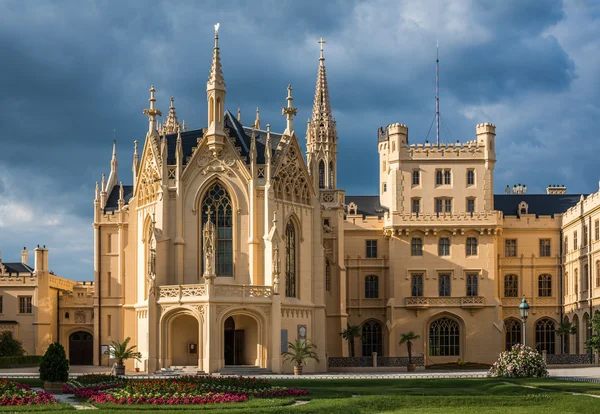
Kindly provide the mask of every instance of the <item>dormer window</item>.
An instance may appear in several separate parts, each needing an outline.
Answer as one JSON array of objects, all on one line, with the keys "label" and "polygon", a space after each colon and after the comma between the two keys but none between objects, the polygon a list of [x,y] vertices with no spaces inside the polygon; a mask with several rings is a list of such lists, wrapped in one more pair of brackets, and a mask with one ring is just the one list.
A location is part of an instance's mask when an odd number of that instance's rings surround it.
[{"label": "dormer window", "polygon": [[526,214],[528,214],[528,205],[526,202],[522,201],[523,202],[519,203],[518,208],[517,210],[519,215]]}]

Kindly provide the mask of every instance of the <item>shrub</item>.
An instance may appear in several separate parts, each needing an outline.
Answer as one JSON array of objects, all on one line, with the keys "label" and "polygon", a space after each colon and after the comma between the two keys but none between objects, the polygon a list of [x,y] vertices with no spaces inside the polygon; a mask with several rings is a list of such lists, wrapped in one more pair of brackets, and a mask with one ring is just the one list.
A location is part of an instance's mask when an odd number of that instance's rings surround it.
[{"label": "shrub", "polygon": [[512,349],[501,353],[499,358],[489,370],[488,375],[492,377],[526,378],[527,377],[548,377],[547,367],[540,353],[529,347],[519,344],[515,344]]},{"label": "shrub", "polygon": [[65,382],[68,380],[69,372],[69,362],[66,357],[65,351],[62,345],[57,342],[50,345],[42,359],[39,370],[41,380],[52,382]]},{"label": "shrub", "polygon": [[3,331],[5,332],[0,333],[0,357],[23,356],[25,353],[22,341],[18,340],[13,337],[12,333],[8,331]]},{"label": "shrub", "polygon": [[9,368],[32,367],[39,366],[42,360],[42,356],[8,356],[4,357],[0,357],[0,369]]}]

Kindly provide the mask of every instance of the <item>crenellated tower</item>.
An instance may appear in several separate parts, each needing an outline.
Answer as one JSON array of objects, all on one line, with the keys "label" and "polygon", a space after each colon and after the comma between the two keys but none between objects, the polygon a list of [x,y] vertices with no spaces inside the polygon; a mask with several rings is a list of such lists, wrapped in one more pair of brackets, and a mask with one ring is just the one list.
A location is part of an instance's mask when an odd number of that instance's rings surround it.
[{"label": "crenellated tower", "polygon": [[222,71],[218,41],[218,35],[219,23],[215,27],[214,45],[211,69],[207,86],[208,116],[208,127],[205,136],[207,140],[207,144],[214,156],[218,156],[223,148],[225,139],[224,124],[224,110],[226,91],[226,87]]},{"label": "crenellated tower", "polygon": [[325,42],[322,37],[318,42],[320,45],[320,57],[312,115],[312,120],[308,121],[306,136],[307,144],[307,161],[313,180],[315,187],[321,189],[336,189],[337,185],[337,139],[336,122],[333,118],[330,103],[325,65],[324,62],[323,46]]}]

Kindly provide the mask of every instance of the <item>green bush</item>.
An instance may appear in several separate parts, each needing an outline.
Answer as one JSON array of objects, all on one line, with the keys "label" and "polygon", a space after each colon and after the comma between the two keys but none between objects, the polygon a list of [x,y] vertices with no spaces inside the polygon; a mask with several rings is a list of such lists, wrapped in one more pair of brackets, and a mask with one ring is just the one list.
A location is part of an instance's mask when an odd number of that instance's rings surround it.
[{"label": "green bush", "polygon": [[492,377],[522,378],[535,377],[547,377],[549,374],[545,363],[541,354],[532,348],[519,344],[515,344],[511,350],[505,351],[500,354],[499,358],[489,370],[488,375]]},{"label": "green bush", "polygon": [[23,346],[22,341],[18,340],[14,338],[11,332],[7,331],[0,332],[0,357],[4,357],[23,356],[25,353]]},{"label": "green bush", "polygon": [[42,359],[39,370],[41,380],[52,382],[65,382],[68,380],[69,372],[69,361],[67,360],[65,351],[62,345],[57,342],[50,345]]},{"label": "green bush", "polygon": [[10,356],[8,357],[0,357],[0,369],[8,368],[12,368],[31,367],[39,366],[43,357],[41,356]]}]

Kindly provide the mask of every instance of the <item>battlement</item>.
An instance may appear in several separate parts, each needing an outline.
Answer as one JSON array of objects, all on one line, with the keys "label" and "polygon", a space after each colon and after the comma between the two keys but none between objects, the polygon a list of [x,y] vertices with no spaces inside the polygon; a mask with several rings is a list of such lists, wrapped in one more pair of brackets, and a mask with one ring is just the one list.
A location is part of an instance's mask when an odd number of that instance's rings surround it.
[{"label": "battlement", "polygon": [[388,134],[399,134],[408,135],[408,129],[407,125],[399,123],[394,123],[396,124],[392,124],[388,125],[387,130],[388,128]]},{"label": "battlement", "polygon": [[477,124],[476,129],[476,133],[477,135],[482,134],[494,134],[495,136],[496,131],[496,127],[494,124],[485,122],[487,123],[485,123]]}]

